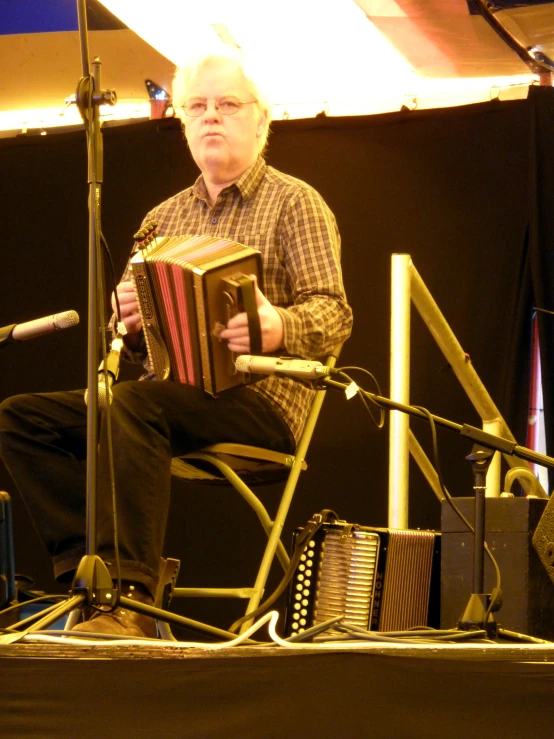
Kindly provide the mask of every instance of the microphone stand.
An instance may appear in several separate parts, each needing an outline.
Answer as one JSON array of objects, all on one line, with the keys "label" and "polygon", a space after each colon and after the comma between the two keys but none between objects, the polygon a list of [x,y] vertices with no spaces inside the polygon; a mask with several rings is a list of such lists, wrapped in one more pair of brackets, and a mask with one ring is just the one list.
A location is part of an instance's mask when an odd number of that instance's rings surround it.
[{"label": "microphone stand", "polygon": [[[464,631],[485,630],[489,638],[498,636],[498,628],[492,612],[495,603],[498,603],[498,592],[493,595],[484,593],[485,507],[486,473],[495,451],[515,456],[540,465],[554,468],[554,458],[539,453],[519,445],[515,442],[492,434],[467,424],[462,425],[423,411],[416,407],[403,404],[388,398],[382,397],[359,388],[359,392],[379,407],[391,410],[396,410],[426,420],[432,419],[436,424],[457,432],[462,436],[475,442],[471,454],[466,457],[473,465],[475,500],[474,515],[473,591],[458,624],[458,628]],[[554,509],[551,505],[553,497],[547,505],[537,526],[533,539],[533,545],[554,584],[554,532],[546,528],[547,523],[554,527]],[[343,391],[350,385],[337,381],[325,376],[319,383]],[[335,370],[332,374],[338,374],[341,370]]]},{"label": "microphone stand", "polygon": [[[88,351],[87,374],[88,401],[87,410],[86,513],[86,553],[78,567],[72,584],[71,597],[51,612],[32,624],[27,631],[35,631],[46,628],[66,613],[85,606],[113,605],[118,599],[106,564],[97,554],[96,512],[98,475],[98,377],[99,329],[103,330],[105,323],[105,310],[103,301],[104,289],[100,236],[101,188],[103,180],[103,149],[99,107],[103,104],[114,105],[118,97],[113,90],[102,90],[100,76],[101,62],[97,57],[93,63],[93,75],[90,74],[86,10],[86,0],[77,0],[78,22],[81,47],[82,77],[78,84],[75,100],[83,119],[87,136],[89,197],[88,202],[89,221],[88,236]],[[105,353],[105,341],[103,336],[103,353]]]},{"label": "microphone stand", "polygon": [[102,259],[100,249],[100,221],[101,187],[103,176],[103,152],[99,108],[101,104],[115,104],[117,98],[113,90],[101,90],[100,75],[100,61],[97,57],[93,62],[94,73],[90,74],[87,29],[86,0],[77,0],[78,23],[81,45],[82,77],[78,84],[75,100],[83,119],[87,136],[89,197],[88,262],[88,355],[87,374],[88,400],[87,413],[86,512],[86,554],[79,564],[73,583],[70,597],[60,605],[48,608],[38,620],[31,618],[14,625],[15,629],[20,626],[27,626],[24,632],[0,636],[0,642],[19,640],[27,633],[45,629],[64,615],[84,606],[113,605],[118,599],[106,564],[96,555],[96,516],[98,449],[98,330],[105,324],[105,311],[103,301],[98,300],[103,291]]},{"label": "microphone stand", "polygon": [[[87,509],[86,522],[86,554],[79,563],[72,585],[70,597],[61,604],[48,607],[38,620],[32,616],[12,626],[15,633],[0,635],[0,643],[5,644],[21,640],[26,634],[46,629],[66,614],[86,606],[121,606],[150,617],[206,634],[212,638],[234,640],[236,634],[124,597],[115,589],[107,566],[97,554],[97,535],[96,522],[98,451],[98,352],[99,348],[98,333],[99,327],[103,330],[105,323],[105,311],[103,299],[103,284],[102,257],[100,247],[100,220],[101,188],[103,177],[103,153],[99,106],[103,104],[115,105],[117,97],[113,90],[101,90],[99,58],[93,61],[94,74],[90,77],[86,13],[86,0],[77,0],[83,76],[79,82],[75,99],[83,118],[87,135],[88,155],[89,212],[88,308],[87,423],[87,455],[86,478]],[[109,423],[109,401],[106,405],[106,422]],[[103,334],[103,353],[105,357],[105,342]],[[106,370],[105,381],[107,387],[108,381]],[[25,631],[16,631],[23,626]],[[252,643],[248,638],[244,643]]]},{"label": "microphone stand", "polygon": [[[88,243],[88,352],[87,375],[88,400],[87,411],[87,432],[86,497],[87,503],[86,526],[86,554],[79,564],[73,583],[72,592],[76,595],[81,594],[86,600],[87,605],[111,605],[114,601],[114,591],[111,577],[105,564],[97,555],[96,511],[98,476],[98,377],[99,329],[103,330],[105,323],[103,264],[100,241],[101,227],[101,191],[103,180],[103,146],[99,108],[101,104],[116,104],[116,93],[111,90],[102,90],[100,75],[101,63],[97,57],[93,63],[93,77],[90,73],[87,30],[86,0],[77,0],[79,27],[81,46],[82,77],[79,83],[76,96],[76,103],[81,113],[87,131],[89,196],[88,200],[89,220]],[[103,336],[103,354],[105,349]]]}]

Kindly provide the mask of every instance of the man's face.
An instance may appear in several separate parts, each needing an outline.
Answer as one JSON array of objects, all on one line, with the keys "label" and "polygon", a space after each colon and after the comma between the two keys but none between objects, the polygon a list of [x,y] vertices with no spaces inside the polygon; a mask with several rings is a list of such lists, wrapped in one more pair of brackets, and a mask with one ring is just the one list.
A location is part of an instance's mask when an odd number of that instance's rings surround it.
[{"label": "man's face", "polygon": [[234,115],[223,115],[215,109],[214,101],[230,95],[245,103],[254,99],[241,72],[234,63],[213,60],[206,63],[201,67],[193,79],[187,92],[187,100],[199,99],[208,103],[207,110],[200,116],[195,118],[184,115],[185,133],[193,157],[203,174],[213,182],[227,183],[238,179],[256,160],[258,153],[258,141],[264,130],[265,118],[256,104],[243,105]]}]

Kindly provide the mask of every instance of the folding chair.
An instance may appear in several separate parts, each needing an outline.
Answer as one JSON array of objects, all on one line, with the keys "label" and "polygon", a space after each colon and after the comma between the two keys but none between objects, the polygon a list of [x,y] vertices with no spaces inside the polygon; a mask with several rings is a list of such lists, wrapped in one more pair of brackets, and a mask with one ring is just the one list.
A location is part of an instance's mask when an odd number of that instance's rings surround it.
[{"label": "folding chair", "polygon": [[[277,557],[285,573],[289,565],[289,557],[281,540],[281,535],[301,471],[307,469],[305,458],[325,396],[326,390],[324,385],[315,394],[305,427],[294,454],[286,454],[251,446],[228,443],[218,443],[173,459],[171,471],[175,477],[207,484],[230,483],[255,512],[268,538],[253,587],[233,588],[198,588],[172,587],[171,597],[227,597],[248,599],[245,615],[254,612],[261,602],[273,560]],[[264,505],[250,487],[255,484],[274,482],[278,479],[286,481],[277,511],[273,520]],[[340,347],[328,355],[324,363],[328,367],[334,367],[340,352]],[[167,625],[159,621],[158,626],[162,638],[172,638]],[[250,626],[251,619],[241,624],[240,634]]]}]

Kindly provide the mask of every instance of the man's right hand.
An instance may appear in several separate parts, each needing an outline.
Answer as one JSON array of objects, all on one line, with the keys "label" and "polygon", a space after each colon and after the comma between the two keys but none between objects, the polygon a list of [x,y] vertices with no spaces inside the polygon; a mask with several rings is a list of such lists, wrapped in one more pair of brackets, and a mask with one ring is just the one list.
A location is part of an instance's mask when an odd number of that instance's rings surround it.
[{"label": "man's right hand", "polygon": [[[132,281],[125,281],[118,284],[116,289],[120,305],[121,315],[121,320],[125,325],[127,332],[127,336],[135,335],[139,333],[142,328],[141,318],[137,299],[133,283]],[[116,312],[115,296],[112,292],[112,309]]]}]

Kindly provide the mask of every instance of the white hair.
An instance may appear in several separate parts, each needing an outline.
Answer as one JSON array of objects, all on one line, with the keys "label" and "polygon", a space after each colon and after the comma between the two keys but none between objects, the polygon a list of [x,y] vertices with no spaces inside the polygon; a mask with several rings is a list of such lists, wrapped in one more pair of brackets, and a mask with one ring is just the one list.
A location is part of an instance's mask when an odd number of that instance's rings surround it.
[{"label": "white hair", "polygon": [[244,55],[238,48],[229,46],[221,46],[220,48],[201,54],[189,59],[177,68],[173,79],[172,92],[172,102],[176,113],[183,120],[182,106],[187,97],[188,90],[192,82],[199,71],[205,64],[213,62],[222,64],[235,65],[242,74],[253,96],[257,102],[257,106],[260,112],[266,114],[266,125],[258,144],[258,150],[261,154],[266,146],[271,118],[271,107],[268,96],[256,75],[256,71]]}]

